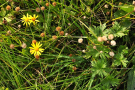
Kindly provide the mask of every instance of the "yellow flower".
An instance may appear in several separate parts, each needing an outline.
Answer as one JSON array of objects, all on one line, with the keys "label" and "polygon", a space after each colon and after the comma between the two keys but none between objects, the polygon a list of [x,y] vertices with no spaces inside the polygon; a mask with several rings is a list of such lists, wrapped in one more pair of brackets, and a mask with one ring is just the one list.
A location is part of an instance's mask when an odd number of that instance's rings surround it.
[{"label": "yellow flower", "polygon": [[36,23],[40,21],[35,19],[39,18],[38,17],[38,14],[37,17],[34,13],[33,18],[31,15],[30,18],[31,20],[29,21],[33,22],[34,26],[35,24]]},{"label": "yellow flower", "polygon": [[38,43],[38,42],[30,44],[33,46],[28,48],[30,48],[30,52],[32,55],[33,53],[35,57],[37,55],[40,56],[41,54],[44,50],[45,49],[39,48],[43,45],[39,43],[41,42]]},{"label": "yellow flower", "polygon": [[22,18],[20,18],[24,21],[21,21],[25,23],[23,25],[27,24],[26,25],[26,26],[30,25],[31,21],[30,23],[30,18],[28,14],[28,12],[26,17],[24,14]]}]

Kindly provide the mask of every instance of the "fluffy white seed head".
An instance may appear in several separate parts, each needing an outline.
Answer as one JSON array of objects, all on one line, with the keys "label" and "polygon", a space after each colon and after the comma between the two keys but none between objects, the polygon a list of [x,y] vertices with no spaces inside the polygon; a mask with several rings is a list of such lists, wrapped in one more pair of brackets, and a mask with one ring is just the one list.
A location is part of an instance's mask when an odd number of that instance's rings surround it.
[{"label": "fluffy white seed head", "polygon": [[114,38],[113,34],[109,34],[111,35],[108,35],[108,39],[112,40]]},{"label": "fluffy white seed head", "polygon": [[111,51],[110,53],[109,51],[109,55],[112,57],[115,55],[114,52]]},{"label": "fluffy white seed head", "polygon": [[116,43],[113,39],[111,42],[112,47],[113,46],[117,45],[116,44]]},{"label": "fluffy white seed head", "polygon": [[105,36],[103,36],[102,39],[103,41],[107,41],[107,37]]},{"label": "fluffy white seed head", "polygon": [[82,43],[83,41],[82,37],[81,39],[80,37],[78,40],[78,43]]}]

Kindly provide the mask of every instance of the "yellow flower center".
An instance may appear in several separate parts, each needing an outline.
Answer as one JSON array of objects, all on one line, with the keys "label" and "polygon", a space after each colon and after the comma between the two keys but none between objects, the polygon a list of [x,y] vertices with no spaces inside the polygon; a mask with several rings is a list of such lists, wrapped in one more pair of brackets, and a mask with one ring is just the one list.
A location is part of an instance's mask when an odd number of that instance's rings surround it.
[{"label": "yellow flower center", "polygon": [[25,22],[28,22],[30,20],[27,18],[26,17]]},{"label": "yellow flower center", "polygon": [[34,17],[30,20],[35,21],[36,18]]},{"label": "yellow flower center", "polygon": [[35,51],[39,51],[39,48],[37,47],[35,47]]}]

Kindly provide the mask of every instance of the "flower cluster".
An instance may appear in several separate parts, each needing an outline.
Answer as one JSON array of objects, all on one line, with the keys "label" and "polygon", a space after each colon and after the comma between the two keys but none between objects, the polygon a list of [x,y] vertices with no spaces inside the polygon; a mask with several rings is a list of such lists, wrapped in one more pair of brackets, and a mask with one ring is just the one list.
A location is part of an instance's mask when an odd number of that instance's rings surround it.
[{"label": "flower cluster", "polygon": [[23,15],[22,19],[21,17],[23,24],[24,22],[23,26],[24,25],[26,24],[26,28],[29,24],[29,27],[32,22],[34,25],[38,22],[40,21],[35,19],[39,18],[38,17],[38,14],[36,17],[35,13],[32,17],[30,14],[29,16],[27,12],[27,16]]}]

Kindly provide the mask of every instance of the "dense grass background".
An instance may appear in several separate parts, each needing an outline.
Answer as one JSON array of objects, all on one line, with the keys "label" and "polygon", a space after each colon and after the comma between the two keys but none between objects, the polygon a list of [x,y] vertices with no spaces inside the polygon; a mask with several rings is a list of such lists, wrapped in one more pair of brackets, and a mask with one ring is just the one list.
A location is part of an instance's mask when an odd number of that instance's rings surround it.
[{"label": "dense grass background", "polygon": [[[134,82],[135,78],[134,69],[134,55],[135,47],[134,42],[135,34],[134,8],[133,1],[129,0],[49,0],[51,1],[45,0],[0,0],[0,6],[1,10],[0,15],[0,90],[65,90],[134,90]],[[45,49],[39,59],[37,59],[32,55],[31,55],[29,47],[31,47],[32,39],[42,43],[42,48]],[[27,27],[23,24],[21,19],[23,15],[27,15],[27,12],[30,15],[38,15],[39,22],[34,26],[31,22],[31,25]],[[107,42],[100,42],[96,39],[101,36],[107,36],[112,33],[116,42],[116,46],[111,46],[110,43],[111,39]],[[61,35],[56,29],[57,26],[61,27],[61,31],[64,31],[64,35]],[[41,10],[37,13],[36,9],[41,7],[44,6],[46,10]],[[109,56],[109,51],[113,51],[115,53],[114,57]],[[22,49],[21,44],[26,43],[27,47]],[[15,7],[20,7],[19,12],[15,11]],[[83,39],[83,43],[78,43],[79,38]],[[11,10],[7,10],[7,5],[11,6]],[[14,50],[9,46],[14,43]],[[57,39],[53,40],[52,36],[56,35]],[[42,37],[40,36],[41,32],[42,33],[46,34]],[[94,45],[98,49],[92,49]],[[56,6],[53,5],[53,2],[56,2]],[[49,6],[46,6],[46,3],[49,3]],[[18,27],[19,24],[22,27]],[[69,35],[65,35],[66,32]]]}]

